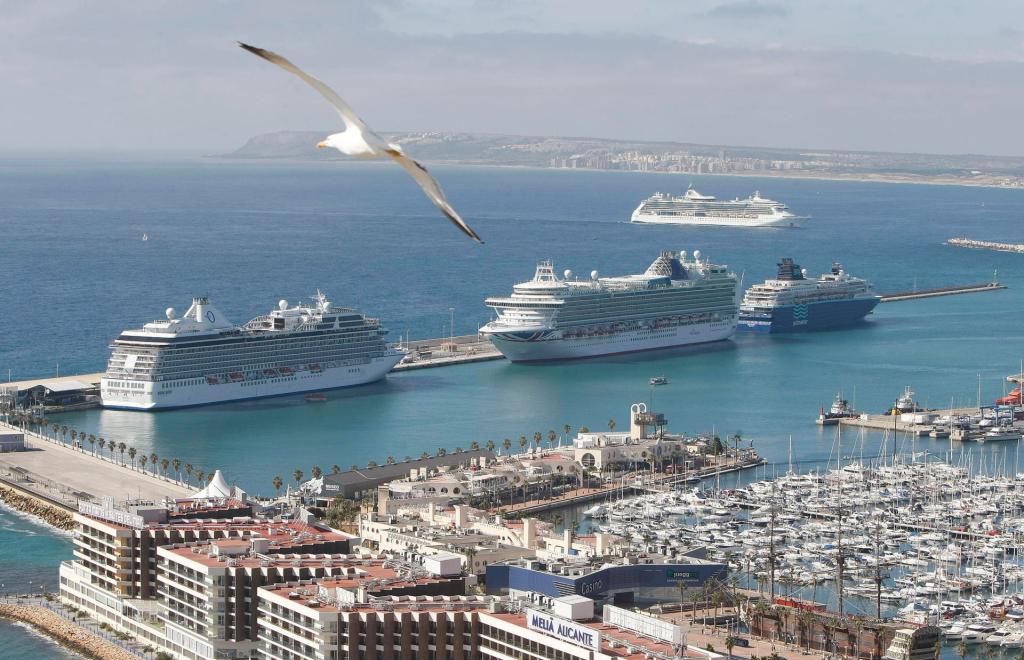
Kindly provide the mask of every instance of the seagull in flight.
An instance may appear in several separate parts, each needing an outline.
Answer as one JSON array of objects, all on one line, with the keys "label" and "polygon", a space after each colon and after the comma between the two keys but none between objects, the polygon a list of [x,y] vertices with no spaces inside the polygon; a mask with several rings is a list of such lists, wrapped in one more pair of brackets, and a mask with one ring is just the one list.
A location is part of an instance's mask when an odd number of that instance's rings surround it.
[{"label": "seagull in flight", "polygon": [[442,213],[465,234],[479,243],[484,243],[473,229],[468,226],[448,202],[439,184],[424,166],[404,153],[400,146],[387,142],[368,127],[342,98],[322,81],[306,73],[282,56],[271,51],[238,42],[240,47],[299,77],[324,97],[340,115],[345,127],[343,132],[333,134],[317,144],[318,148],[334,148],[347,155],[365,158],[391,158],[405,169]]}]

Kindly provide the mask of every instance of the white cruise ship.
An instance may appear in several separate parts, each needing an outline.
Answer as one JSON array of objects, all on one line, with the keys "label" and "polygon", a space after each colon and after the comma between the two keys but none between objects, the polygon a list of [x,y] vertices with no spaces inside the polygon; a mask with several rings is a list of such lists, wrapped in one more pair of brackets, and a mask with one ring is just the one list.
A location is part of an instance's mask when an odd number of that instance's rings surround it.
[{"label": "white cruise ship", "polygon": [[686,252],[664,251],[643,274],[601,278],[595,270],[588,279],[575,278],[571,271],[565,271],[563,279],[557,276],[550,261],[540,263],[532,280],[515,285],[511,297],[489,297],[484,303],[496,311],[497,318],[479,329],[511,362],[524,362],[579,358],[681,346],[727,339],[736,331],[738,304],[738,279],[726,266],[710,264],[697,250],[689,260]]},{"label": "white cruise ship", "polygon": [[658,192],[644,201],[632,212],[631,223],[751,227],[796,227],[805,218],[796,216],[782,203],[764,198],[757,192],[745,199],[721,201],[712,196],[702,195],[690,186],[683,196],[674,196]]},{"label": "white cruise ship", "polygon": [[183,407],[360,385],[380,380],[405,354],[385,343],[386,330],[380,327],[379,320],[365,316],[353,309],[334,307],[319,291],[313,304],[290,307],[282,299],[276,309],[241,326],[231,325],[206,297],[194,298],[184,317],[176,318],[173,308],[166,310],[166,319],[146,323],[142,329],[124,330],[111,346],[112,352],[100,389],[103,407],[146,410]]}]

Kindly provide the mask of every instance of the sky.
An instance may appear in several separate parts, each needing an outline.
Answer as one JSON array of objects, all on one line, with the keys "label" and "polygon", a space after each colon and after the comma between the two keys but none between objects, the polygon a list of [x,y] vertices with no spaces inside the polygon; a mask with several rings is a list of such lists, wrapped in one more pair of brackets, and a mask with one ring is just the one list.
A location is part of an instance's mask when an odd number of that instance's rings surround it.
[{"label": "sky", "polygon": [[1024,155],[1024,2],[913,0],[515,0],[337,0],[330,2],[195,0],[162,1],[0,0],[0,151],[51,150],[180,150],[223,154],[255,135],[282,130],[332,130],[340,126],[331,108],[302,82],[234,46],[237,39],[279,52],[335,88],[377,131],[429,130],[594,137],[732,145],[907,152]]}]

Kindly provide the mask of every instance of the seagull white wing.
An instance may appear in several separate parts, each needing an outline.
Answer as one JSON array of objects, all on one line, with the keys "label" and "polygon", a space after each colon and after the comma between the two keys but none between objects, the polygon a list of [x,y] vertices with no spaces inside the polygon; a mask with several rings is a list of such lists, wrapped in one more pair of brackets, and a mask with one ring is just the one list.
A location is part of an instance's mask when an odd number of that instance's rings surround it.
[{"label": "seagull white wing", "polygon": [[318,79],[304,72],[284,57],[274,52],[239,42],[240,47],[266,60],[299,77],[323,96],[336,110],[346,125],[346,128],[355,127],[364,133],[374,134],[348,104],[335,92],[327,85]]},{"label": "seagull white wing", "polygon": [[439,184],[423,165],[406,155],[401,150],[394,148],[389,148],[386,153],[406,170],[423,190],[427,197],[441,210],[444,215],[464,233],[479,243],[483,243],[482,239],[463,220],[446,199],[445,195]]}]

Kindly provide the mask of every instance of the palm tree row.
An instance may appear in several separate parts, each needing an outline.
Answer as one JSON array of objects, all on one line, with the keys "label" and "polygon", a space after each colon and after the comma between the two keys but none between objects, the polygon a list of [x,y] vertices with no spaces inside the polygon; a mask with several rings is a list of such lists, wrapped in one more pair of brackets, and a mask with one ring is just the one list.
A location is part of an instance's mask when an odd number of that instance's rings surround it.
[{"label": "palm tree row", "polygon": [[122,442],[110,440],[56,423],[44,417],[37,417],[25,412],[14,412],[14,416],[23,429],[31,431],[33,426],[38,434],[60,444],[63,436],[63,444],[84,450],[84,443],[88,443],[92,455],[100,459],[105,449],[108,453],[110,462],[115,462],[115,453],[119,454],[121,465],[127,465],[123,456],[127,453],[133,470],[137,465],[146,473],[146,465],[150,466],[149,472],[155,476],[167,477],[171,467],[177,481],[191,485],[193,476],[200,485],[209,481],[213,475],[196,468],[189,464],[184,464],[187,479],[182,477],[182,461],[177,458],[160,458],[155,452],[140,455],[137,449]]}]

